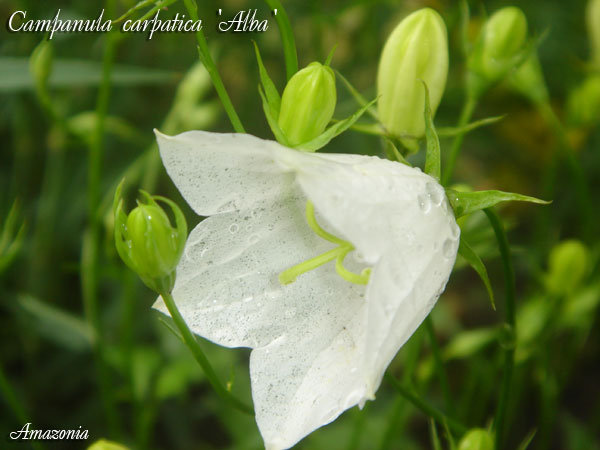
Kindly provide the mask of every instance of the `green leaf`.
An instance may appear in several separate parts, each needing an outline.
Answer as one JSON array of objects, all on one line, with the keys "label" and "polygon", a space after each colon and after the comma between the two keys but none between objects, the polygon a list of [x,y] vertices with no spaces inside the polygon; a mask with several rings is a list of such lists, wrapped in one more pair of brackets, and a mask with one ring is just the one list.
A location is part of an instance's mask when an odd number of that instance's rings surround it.
[{"label": "green leaf", "polygon": [[259,68],[259,73],[262,85],[270,111],[271,116],[275,121],[279,121],[279,116],[281,104],[281,98],[276,87],[265,68],[256,42],[253,42],[257,61]]},{"label": "green leaf", "polygon": [[486,268],[483,262],[461,235],[458,252],[471,266],[478,274],[485,286],[489,296],[492,307],[495,311],[495,304],[493,291],[490,282]]},{"label": "green leaf", "polygon": [[430,418],[429,423],[430,421],[430,432],[433,450],[443,450],[441,444],[437,431],[436,427],[435,422],[434,420]]},{"label": "green leaf", "polygon": [[425,92],[425,106],[424,110],[426,145],[426,152],[425,173],[439,181],[441,174],[441,164],[440,145],[433,121],[432,113],[430,105],[429,90],[425,82],[422,80]]},{"label": "green leaf", "polygon": [[533,429],[526,435],[524,439],[519,446],[517,450],[527,450],[527,449],[535,436],[536,435],[537,429]]},{"label": "green leaf", "polygon": [[22,222],[15,236],[14,231],[19,215],[19,206],[17,201],[15,201],[12,206],[4,223],[2,226],[2,230],[0,236],[0,273],[2,273],[12,262],[19,252],[24,242],[26,229],[25,222]]},{"label": "green leaf", "polygon": [[282,131],[279,126],[276,118],[274,118],[271,112],[271,108],[261,86],[258,87],[262,101],[263,109],[265,116],[272,131],[277,141],[281,144],[289,147],[290,146],[286,137]]},{"label": "green leaf", "polygon": [[41,336],[50,340],[66,348],[76,351],[81,351],[90,349],[93,341],[93,334],[86,322],[71,314],[61,310],[46,302],[43,302],[29,295],[23,295],[19,297],[17,302],[20,309],[30,317],[29,325],[31,330],[33,330]]},{"label": "green leaf", "polygon": [[[95,86],[100,84],[102,73],[102,63],[85,60],[54,59],[53,68],[48,80],[49,87],[58,88],[66,88],[86,86]],[[116,65],[112,71],[111,80],[112,85],[125,86],[172,83],[180,77],[174,72],[134,66]],[[29,58],[5,57],[0,57],[0,93],[12,93],[16,91],[33,89],[35,85],[34,80],[29,71]]]},{"label": "green leaf", "polygon": [[439,136],[447,137],[451,137],[467,133],[475,129],[492,124],[498,122],[506,116],[504,115],[500,116],[490,117],[478,120],[461,127],[446,127],[438,128],[437,131]]},{"label": "green leaf", "polygon": [[122,21],[128,17],[135,12],[146,7],[155,3],[155,0],[142,0],[132,7],[117,19],[112,21],[113,25],[118,23]]},{"label": "green leaf", "polygon": [[514,193],[510,193],[496,190],[491,190],[471,192],[459,192],[452,189],[446,189],[448,199],[454,211],[456,218],[481,210],[492,207],[499,203],[509,201],[521,201],[546,205],[551,203],[551,202],[524,195]]},{"label": "green leaf", "polygon": [[374,99],[351,116],[341,121],[336,123],[323,132],[320,136],[310,141],[298,145],[295,148],[306,151],[313,152],[325,146],[335,137],[345,131],[355,123],[369,107],[375,103],[378,99]]}]

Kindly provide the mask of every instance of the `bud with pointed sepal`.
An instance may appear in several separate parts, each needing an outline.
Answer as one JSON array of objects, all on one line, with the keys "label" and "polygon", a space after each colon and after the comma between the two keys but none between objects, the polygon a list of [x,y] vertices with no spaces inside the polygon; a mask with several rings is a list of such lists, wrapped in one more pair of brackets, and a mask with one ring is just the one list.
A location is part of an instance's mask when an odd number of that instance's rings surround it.
[{"label": "bud with pointed sepal", "polygon": [[521,63],[520,56],[524,53],[527,36],[527,21],[523,12],[517,7],[505,7],[494,13],[487,21],[483,27],[473,49],[468,58],[467,64],[469,70],[467,84],[469,94],[476,99],[488,88],[505,77],[510,71]]},{"label": "bud with pointed sepal", "polygon": [[[158,293],[170,292],[173,287],[175,279],[175,270],[183,251],[187,237],[187,225],[183,214],[177,205],[169,199],[158,196],[152,196],[144,191],[140,191],[144,199],[127,216],[123,210],[123,201],[120,196],[121,184],[116,192],[113,207],[115,219],[115,227],[114,234],[117,251],[126,265],[136,272],[147,286]],[[157,200],[167,204],[171,209],[175,218],[176,226],[172,226],[169,218],[163,209],[158,205]]]},{"label": "bud with pointed sepal", "polygon": [[[424,82],[428,87],[432,114],[434,115],[444,93],[448,70],[448,54],[447,31],[443,20],[437,12],[429,8],[424,8],[411,14],[401,21],[389,37],[384,47],[379,64],[377,82],[379,119],[390,134],[400,137],[422,138],[425,132],[425,125],[423,113],[425,98]],[[414,147],[408,140],[404,139],[405,146]]]},{"label": "bud with pointed sepal", "polygon": [[322,134],[331,120],[336,106],[336,95],[335,76],[333,71],[328,65],[324,65],[318,62],[314,62],[298,72],[290,79],[283,92],[279,114],[278,123],[279,127],[292,147],[312,140]]}]

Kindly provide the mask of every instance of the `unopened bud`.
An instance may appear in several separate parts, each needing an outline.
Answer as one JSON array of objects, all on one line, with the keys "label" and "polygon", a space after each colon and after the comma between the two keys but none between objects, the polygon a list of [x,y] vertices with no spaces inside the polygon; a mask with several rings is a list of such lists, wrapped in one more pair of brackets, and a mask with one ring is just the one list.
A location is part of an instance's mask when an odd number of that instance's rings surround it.
[{"label": "unopened bud", "polygon": [[424,8],[409,15],[398,24],[386,42],[379,63],[377,82],[379,119],[390,134],[400,137],[407,136],[418,138],[423,137],[425,130],[424,114],[425,96],[424,81],[429,90],[431,111],[434,115],[444,93],[448,70],[448,55],[447,30],[443,20],[437,12],[429,8]]},{"label": "unopened bud", "polygon": [[[159,293],[168,292],[172,289],[175,279],[175,269],[183,251],[187,235],[187,225],[183,214],[174,202],[162,197],[152,196],[142,190],[146,203],[138,201],[138,206],[132,210],[128,216],[124,213],[119,188],[115,197],[115,241],[117,250],[124,263],[137,273],[147,286]],[[172,226],[168,216],[155,200],[162,201],[171,207],[176,220],[176,227]]]},{"label": "unopened bud", "polygon": [[586,9],[586,22],[591,55],[591,61],[596,69],[600,69],[600,0],[589,0]]},{"label": "unopened bud", "polygon": [[567,117],[570,124],[577,126],[590,126],[595,124],[600,121],[600,75],[592,75],[586,79],[570,93],[567,103]]},{"label": "unopened bud", "polygon": [[52,70],[53,60],[53,47],[50,41],[45,39],[39,43],[31,54],[29,62],[29,68],[34,80],[37,91],[45,91],[47,84],[47,82]]},{"label": "unopened bud", "polygon": [[336,96],[335,77],[333,70],[328,66],[313,62],[295,74],[289,81],[285,88],[282,96],[278,124],[291,146],[295,146],[312,140],[320,135],[332,119],[337,100]]},{"label": "unopened bud", "polygon": [[560,243],[554,247],[550,253],[549,260],[549,269],[547,277],[547,287],[553,294],[562,295],[570,293],[579,286],[587,271],[588,267],[588,250],[580,241],[574,240],[568,240]]},{"label": "unopened bud", "polygon": [[527,36],[527,21],[523,12],[517,7],[506,7],[499,10],[490,17],[483,27],[479,37],[468,59],[469,76],[468,83],[469,90],[471,95],[478,96],[489,86],[505,77],[508,73],[518,62],[518,56],[523,51]]},{"label": "unopened bud", "polygon": [[473,429],[468,432],[464,436],[459,443],[458,450],[494,450],[494,443],[490,432],[484,429]]},{"label": "unopened bud", "polygon": [[509,81],[512,88],[531,101],[535,104],[541,104],[549,102],[549,96],[539,60],[536,54],[532,54],[519,68],[510,75]]}]

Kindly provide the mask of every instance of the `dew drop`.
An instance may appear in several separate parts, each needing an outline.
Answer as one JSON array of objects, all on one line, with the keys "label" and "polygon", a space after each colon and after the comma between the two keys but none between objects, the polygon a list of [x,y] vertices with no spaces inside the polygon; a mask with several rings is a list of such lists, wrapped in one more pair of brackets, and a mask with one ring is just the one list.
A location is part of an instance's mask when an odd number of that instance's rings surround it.
[{"label": "dew drop", "polygon": [[231,234],[235,234],[239,229],[239,225],[235,223],[230,225],[229,230]]},{"label": "dew drop", "polygon": [[418,198],[419,209],[425,213],[428,213],[431,208],[431,201],[428,196],[419,195]]},{"label": "dew drop", "polygon": [[253,234],[248,237],[248,242],[251,246],[252,245],[256,244],[259,240],[260,239],[258,235],[257,234]]},{"label": "dew drop", "polygon": [[429,181],[426,185],[426,191],[430,199],[434,205],[439,206],[442,202],[444,198],[443,192],[441,187],[437,184]]},{"label": "dew drop", "polygon": [[459,237],[460,233],[460,228],[457,223],[452,223],[451,226],[451,235],[454,240],[455,240]]},{"label": "dew drop", "polygon": [[454,241],[450,239],[446,239],[444,242],[442,250],[444,256],[449,259],[453,257],[455,248]]}]

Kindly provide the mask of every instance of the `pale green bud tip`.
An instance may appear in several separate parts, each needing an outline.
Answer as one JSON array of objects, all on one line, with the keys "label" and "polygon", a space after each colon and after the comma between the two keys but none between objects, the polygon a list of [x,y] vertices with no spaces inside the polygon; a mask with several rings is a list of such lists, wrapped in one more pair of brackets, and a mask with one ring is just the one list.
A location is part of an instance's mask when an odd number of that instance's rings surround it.
[{"label": "pale green bud tip", "polygon": [[586,12],[586,22],[588,34],[588,38],[590,42],[591,60],[592,64],[596,66],[596,68],[600,68],[600,0],[590,0],[587,5]]},{"label": "pale green bud tip", "polygon": [[549,257],[547,281],[548,289],[555,294],[568,294],[578,287],[587,272],[589,256],[588,250],[580,241],[574,240],[568,240],[560,243],[551,250]]},{"label": "pale green bud tip", "polygon": [[[139,275],[147,286],[158,292],[172,289],[175,277],[175,269],[183,251],[187,234],[187,226],[183,214],[176,204],[166,198],[150,195],[141,190],[146,203],[138,201],[138,206],[132,210],[128,216],[123,211],[119,187],[115,200],[115,240],[117,251],[124,262]],[[162,201],[171,207],[175,217],[176,227],[172,226],[168,216],[155,200]]]},{"label": "pale green bud tip", "polygon": [[494,450],[494,443],[491,434],[487,430],[483,429],[473,429],[466,433],[459,443],[458,450]]},{"label": "pale green bud tip", "polygon": [[437,12],[429,8],[424,8],[409,15],[398,24],[389,37],[383,49],[379,64],[377,80],[379,119],[390,134],[400,137],[422,138],[425,131],[424,113],[425,99],[424,81],[429,90],[431,111],[434,116],[444,92],[448,70],[448,54],[447,31],[443,20]]},{"label": "pale green bud tip", "polygon": [[313,62],[295,74],[289,81],[283,92],[278,124],[291,146],[295,146],[309,141],[317,137],[323,132],[333,116],[336,104],[335,74],[331,68],[317,62]]},{"label": "pale green bud tip", "polygon": [[568,120],[571,124],[579,126],[590,126],[595,124],[600,121],[600,75],[594,75],[585,79],[583,83],[575,88],[569,95],[567,106],[567,114]]},{"label": "pale green bud tip", "polygon": [[[485,24],[478,40],[468,59],[469,70],[483,79],[478,83],[491,84],[503,78],[518,63],[517,57],[524,49],[527,37],[527,21],[523,12],[517,7],[507,7],[499,10],[492,15]],[[479,92],[482,88],[471,88]]]},{"label": "pale green bud tip", "polygon": [[128,450],[128,447],[121,444],[103,439],[100,439],[89,446],[86,450]]}]

